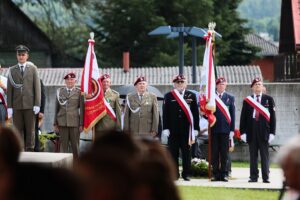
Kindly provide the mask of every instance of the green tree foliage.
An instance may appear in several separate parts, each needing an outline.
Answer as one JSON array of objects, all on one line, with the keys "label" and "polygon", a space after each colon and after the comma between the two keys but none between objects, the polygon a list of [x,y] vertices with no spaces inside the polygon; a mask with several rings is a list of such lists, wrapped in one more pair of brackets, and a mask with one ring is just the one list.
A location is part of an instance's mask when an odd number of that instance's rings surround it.
[{"label": "green tree foliage", "polygon": [[86,0],[74,0],[76,1],[68,0],[13,0],[31,19],[34,22],[41,28],[52,41],[54,53],[63,55],[66,54],[71,55],[79,59],[83,59],[84,57],[86,44],[88,37],[89,28],[81,18],[83,11],[81,6],[83,6]]},{"label": "green tree foliage", "polygon": [[244,36],[250,32],[250,29],[244,27],[246,20],[240,18],[237,10],[240,0],[215,0],[214,8],[214,19],[217,25],[216,30],[222,34],[222,39],[216,41],[217,57],[216,55],[218,65],[242,65],[249,64],[255,56],[257,49],[246,42],[245,41]]},{"label": "green tree foliage", "polygon": [[151,63],[151,59],[159,52],[158,38],[150,37],[147,34],[155,27],[165,24],[164,19],[161,17],[156,15],[155,5],[153,0],[108,0],[94,4],[95,8],[98,12],[93,16],[95,26],[94,30],[97,37],[96,49],[104,56],[100,60],[106,67],[113,66],[121,66],[122,60],[122,53],[129,50],[130,54],[131,66],[139,66]]},{"label": "green tree foliage", "polygon": [[[245,42],[244,37],[250,30],[244,27],[245,21],[238,15],[237,10],[240,0],[129,0],[78,0],[74,1],[66,0],[13,0],[23,7],[27,6],[31,17],[47,34],[52,40],[58,52],[66,52],[83,59],[86,49],[86,42],[88,38],[88,33],[91,29],[95,32],[96,40],[95,48],[97,53],[100,66],[111,67],[119,67],[122,63],[122,54],[125,50],[130,52],[130,63],[132,67],[147,66],[163,66],[178,65],[178,38],[168,39],[164,36],[149,36],[148,33],[156,27],[165,25],[178,26],[182,24],[189,26],[207,27],[207,23],[214,20],[217,24],[216,30],[223,35],[223,39],[217,40],[216,53],[217,51],[216,62],[218,65],[249,64],[256,52],[256,49],[252,48]],[[191,65],[191,36],[184,38],[185,65]],[[202,63],[204,47],[204,43],[203,39],[197,38],[198,60],[198,64]]]},{"label": "green tree foliage", "polygon": [[[178,38],[172,39],[166,39],[165,36],[147,36],[149,32],[158,26],[165,25],[178,26],[182,23],[186,26],[190,26],[207,27],[208,22],[213,21],[217,21],[217,29],[223,36],[222,40],[217,40],[217,58],[218,64],[224,65],[243,64],[249,64],[256,53],[256,49],[248,45],[244,40],[244,36],[249,33],[250,29],[243,27],[246,21],[240,18],[236,10],[240,2],[236,0],[231,1],[221,0],[179,0],[168,1],[154,0],[134,0],[130,1],[124,0],[108,0],[95,4],[97,14],[92,17],[95,31],[99,38],[97,49],[102,55],[102,61],[104,65],[118,66],[121,64],[122,52],[129,50],[131,54],[131,66],[178,65]],[[191,65],[191,37],[185,37],[185,65]],[[198,53],[198,63],[202,63],[203,51],[204,46],[202,45],[197,47],[201,54]],[[202,39],[198,39],[198,43],[203,43]]]},{"label": "green tree foliage", "polygon": [[279,40],[280,18],[281,0],[243,0],[239,6],[238,9],[239,12],[243,18],[247,18],[248,20],[247,26],[254,29],[257,32],[266,32],[270,34],[276,42],[277,41]]}]

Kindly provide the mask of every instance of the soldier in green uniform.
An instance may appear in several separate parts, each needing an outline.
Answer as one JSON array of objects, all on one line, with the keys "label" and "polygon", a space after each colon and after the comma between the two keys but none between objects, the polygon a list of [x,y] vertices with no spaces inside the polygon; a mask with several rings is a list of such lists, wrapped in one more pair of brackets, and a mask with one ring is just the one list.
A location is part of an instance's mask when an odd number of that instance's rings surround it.
[{"label": "soldier in green uniform", "polygon": [[127,95],[127,103],[125,108],[124,121],[124,130],[132,133],[136,135],[146,135],[154,137],[158,134],[158,124],[159,120],[157,99],[156,95],[147,91],[147,83],[145,77],[141,76],[136,79],[134,85],[136,88],[136,92]]},{"label": "soldier in green uniform", "polygon": [[119,93],[114,90],[113,91],[110,87],[111,83],[110,75],[108,74],[103,74],[105,75],[101,76],[102,88],[104,92],[105,95],[105,99],[107,103],[106,107],[107,107],[107,114],[101,119],[99,121],[95,126],[95,137],[99,137],[100,136],[102,131],[116,129],[121,129],[121,111],[119,101]]},{"label": "soldier in green uniform", "polygon": [[40,109],[41,99],[41,92],[40,81],[37,70],[37,67],[31,63],[27,61],[29,57],[29,48],[23,45],[16,46],[18,64],[9,68],[8,80],[7,85],[7,108],[8,118],[13,118],[13,124],[18,130],[21,134],[22,139],[24,139],[25,151],[34,151],[35,131],[35,115],[39,113]]},{"label": "soldier in green uniform", "polygon": [[79,140],[80,132],[82,132],[83,128],[84,104],[84,97],[81,93],[79,88],[75,87],[76,79],[75,74],[71,72],[64,77],[65,81],[66,87],[59,88],[57,91],[57,95],[55,112],[54,121],[54,130],[59,133],[60,137],[60,152],[69,152],[68,148],[70,142],[71,144],[72,151],[75,159],[78,158],[79,148]]}]

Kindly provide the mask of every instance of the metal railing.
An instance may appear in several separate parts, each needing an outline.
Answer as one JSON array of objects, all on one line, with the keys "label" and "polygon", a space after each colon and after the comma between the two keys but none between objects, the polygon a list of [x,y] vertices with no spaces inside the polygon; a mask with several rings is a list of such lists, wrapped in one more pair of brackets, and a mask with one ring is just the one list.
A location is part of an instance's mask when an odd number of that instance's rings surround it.
[{"label": "metal railing", "polygon": [[274,57],[275,77],[275,81],[284,82],[296,81],[300,81],[300,54],[292,53],[290,54],[279,54],[278,56]]}]

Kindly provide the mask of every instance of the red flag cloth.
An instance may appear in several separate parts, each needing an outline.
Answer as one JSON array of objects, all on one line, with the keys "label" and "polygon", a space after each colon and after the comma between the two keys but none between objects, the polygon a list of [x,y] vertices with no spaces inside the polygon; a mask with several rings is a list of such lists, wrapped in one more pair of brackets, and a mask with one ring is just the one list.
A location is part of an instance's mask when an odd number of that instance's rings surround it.
[{"label": "red flag cloth", "polygon": [[96,56],[94,52],[94,45],[95,41],[92,39],[88,40],[89,45],[85,61],[82,77],[81,86],[81,90],[85,95],[86,99],[85,103],[84,120],[84,131],[87,132],[103,117],[106,115],[106,109],[104,101],[104,94],[100,78],[101,78],[97,62]]}]

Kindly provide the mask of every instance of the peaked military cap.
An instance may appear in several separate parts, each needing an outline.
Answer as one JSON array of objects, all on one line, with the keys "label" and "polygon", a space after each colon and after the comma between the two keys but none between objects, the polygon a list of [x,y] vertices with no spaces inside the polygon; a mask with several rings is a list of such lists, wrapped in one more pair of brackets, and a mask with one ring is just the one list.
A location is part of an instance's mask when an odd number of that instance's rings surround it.
[{"label": "peaked military cap", "polygon": [[29,48],[24,45],[18,45],[16,48],[17,53],[28,52],[29,52]]}]

